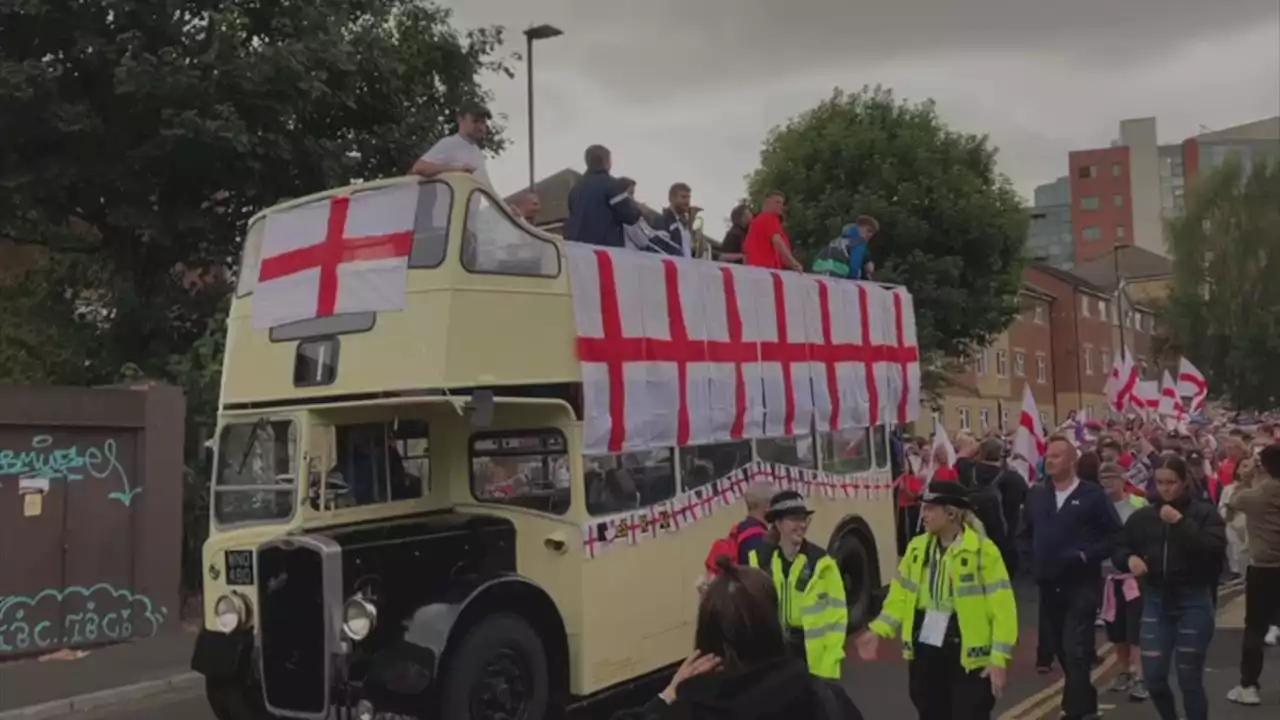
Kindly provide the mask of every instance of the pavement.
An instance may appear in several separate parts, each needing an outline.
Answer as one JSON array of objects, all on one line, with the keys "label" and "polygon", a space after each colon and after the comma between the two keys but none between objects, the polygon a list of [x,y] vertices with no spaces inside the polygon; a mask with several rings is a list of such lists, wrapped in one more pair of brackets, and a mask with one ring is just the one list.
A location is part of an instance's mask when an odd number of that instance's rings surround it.
[{"label": "pavement", "polygon": [[[25,663],[0,666],[0,720],[215,720],[203,697],[203,682],[187,670],[194,634],[183,633],[135,644],[98,650],[81,660],[64,663]],[[1220,612],[1218,629],[1210,649],[1205,680],[1214,720],[1256,720],[1273,716],[1280,705],[1280,650],[1269,649],[1263,681],[1263,707],[1245,708],[1228,703],[1224,695],[1238,680],[1239,649],[1243,622],[1243,597],[1226,598]],[[1035,670],[1036,598],[1034,588],[1018,588],[1021,639],[1009,672],[1009,684],[993,715],[1000,720],[1040,720],[1057,717],[1061,696],[1060,674],[1038,675]],[[906,665],[896,644],[882,642],[880,656],[873,663],[859,660],[851,644],[845,684],[852,698],[868,718],[910,718],[916,716],[907,695]],[[1122,695],[1103,693],[1099,696],[1105,720],[1149,719],[1155,717],[1151,703],[1132,704]],[[1104,660],[1095,671],[1095,683],[1104,688],[1119,670],[1104,642],[1098,644]]]}]

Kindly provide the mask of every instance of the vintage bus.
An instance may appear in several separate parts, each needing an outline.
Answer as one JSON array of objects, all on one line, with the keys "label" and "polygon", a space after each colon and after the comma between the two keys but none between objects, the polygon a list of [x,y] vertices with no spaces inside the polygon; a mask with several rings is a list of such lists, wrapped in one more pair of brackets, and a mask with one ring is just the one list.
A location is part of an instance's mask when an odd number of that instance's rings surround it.
[{"label": "vintage bus", "polygon": [[630,703],[629,691],[656,691],[691,648],[699,579],[709,547],[744,516],[743,485],[759,476],[805,491],[817,512],[809,536],[837,556],[846,577],[852,630],[865,622],[896,562],[888,437],[892,424],[915,418],[920,383],[911,298],[904,289],[574,245],[519,222],[490,189],[459,173],[434,179],[396,178],[321,193],[270,208],[250,221],[228,330],[211,496],[211,534],[204,548],[205,622],[192,659],[219,720],[346,717],[539,718]]}]

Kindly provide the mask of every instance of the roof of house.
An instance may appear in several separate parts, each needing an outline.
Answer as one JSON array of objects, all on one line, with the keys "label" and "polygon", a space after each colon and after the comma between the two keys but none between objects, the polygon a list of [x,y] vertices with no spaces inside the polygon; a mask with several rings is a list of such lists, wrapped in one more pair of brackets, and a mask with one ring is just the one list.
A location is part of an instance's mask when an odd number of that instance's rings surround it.
[{"label": "roof of house", "polygon": [[1196,140],[1202,142],[1227,141],[1251,139],[1264,140],[1273,140],[1280,139],[1280,115],[1259,120],[1215,131],[1208,131],[1195,136]]},{"label": "roof of house", "polygon": [[1106,297],[1110,295],[1109,291],[1085,278],[1072,272],[1064,270],[1042,262],[1034,261],[1028,266],[1091,294]]},{"label": "roof of house", "polygon": [[1077,263],[1073,272],[1091,283],[1110,292],[1114,290],[1118,284],[1116,274],[1118,264],[1120,276],[1130,281],[1141,280],[1163,279],[1172,276],[1172,261],[1168,258],[1146,249],[1134,246],[1120,246],[1092,260]]},{"label": "roof of house", "polygon": [[1050,300],[1056,299],[1055,295],[1047,290],[1033,283],[1027,282],[1023,282],[1021,287],[1022,292]]}]

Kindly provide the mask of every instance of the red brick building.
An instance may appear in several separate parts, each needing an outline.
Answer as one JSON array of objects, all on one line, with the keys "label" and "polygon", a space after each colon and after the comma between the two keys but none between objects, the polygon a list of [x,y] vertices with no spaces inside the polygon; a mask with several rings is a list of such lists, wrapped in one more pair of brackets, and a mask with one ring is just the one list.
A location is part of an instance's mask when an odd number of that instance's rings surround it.
[{"label": "red brick building", "polygon": [[1105,415],[1107,404],[1104,386],[1112,362],[1113,316],[1112,297],[1103,290],[1074,274],[1044,265],[1030,266],[1024,273],[1024,279],[1055,298],[1050,315],[1050,325],[1054,406],[1056,411],[1055,424],[1063,419],[1071,410],[1084,409],[1093,417]]},{"label": "red brick building", "polygon": [[1074,151],[1069,154],[1069,178],[1071,197],[1071,217],[1076,263],[1086,262],[1109,252],[1115,247],[1132,243],[1133,216],[1129,161],[1130,150],[1126,145],[1108,148]]}]

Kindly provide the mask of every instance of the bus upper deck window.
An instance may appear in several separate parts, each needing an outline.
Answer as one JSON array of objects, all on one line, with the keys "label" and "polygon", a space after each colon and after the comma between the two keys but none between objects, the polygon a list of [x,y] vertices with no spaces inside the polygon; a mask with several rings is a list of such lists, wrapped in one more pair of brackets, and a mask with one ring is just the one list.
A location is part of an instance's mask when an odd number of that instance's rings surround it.
[{"label": "bus upper deck window", "polygon": [[338,363],[339,342],[338,338],[324,338],[300,342],[296,353],[293,379],[295,387],[309,387],[331,385],[336,379]]}]

